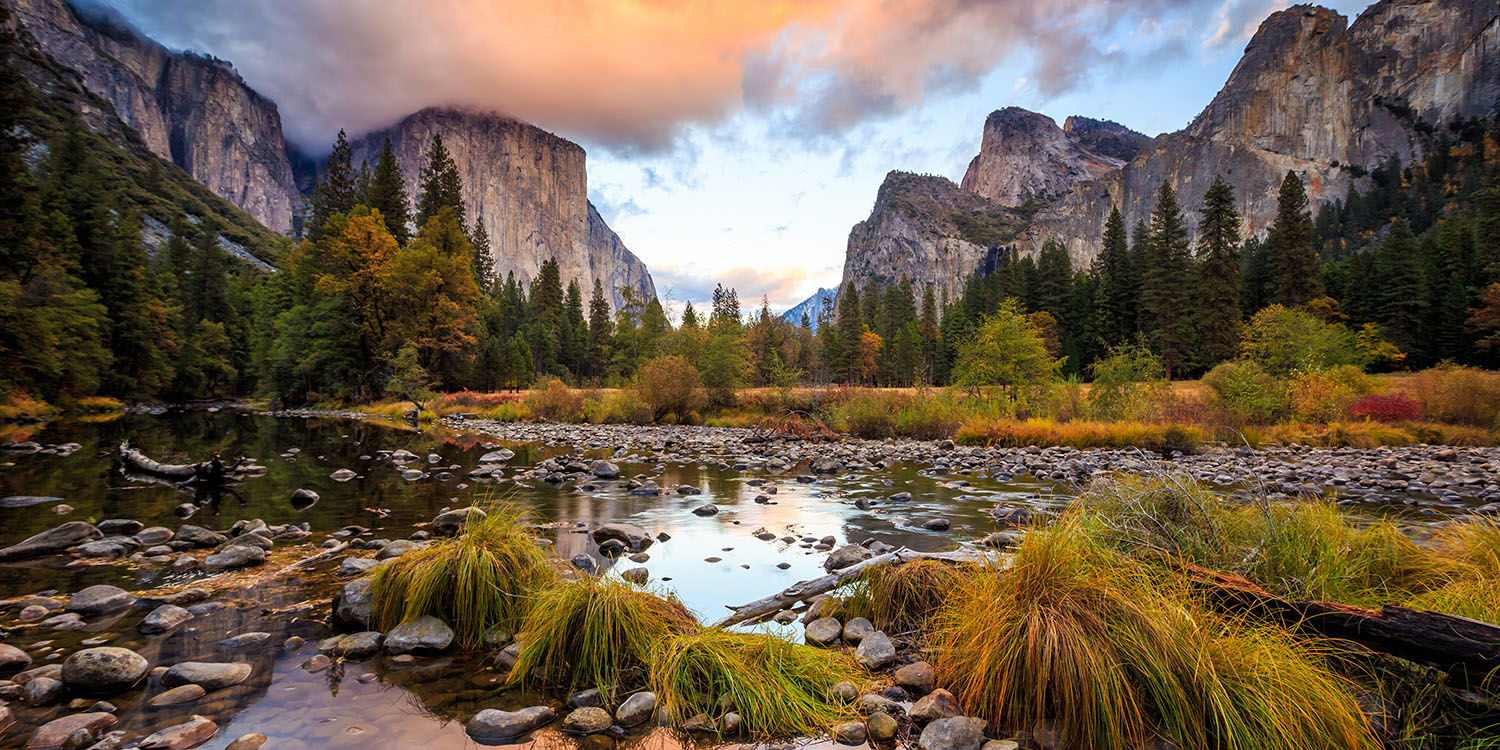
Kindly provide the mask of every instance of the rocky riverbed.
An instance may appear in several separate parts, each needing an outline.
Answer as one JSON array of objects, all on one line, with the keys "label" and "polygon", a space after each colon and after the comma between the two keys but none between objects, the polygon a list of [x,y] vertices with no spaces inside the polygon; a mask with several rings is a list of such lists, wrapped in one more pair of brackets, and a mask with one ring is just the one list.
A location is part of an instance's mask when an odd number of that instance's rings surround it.
[{"label": "rocky riverbed", "polygon": [[[59,422],[9,437],[0,460],[0,747],[322,748],[364,745],[461,747],[475,740],[580,745],[680,744],[683,739],[654,715],[654,697],[640,693],[608,706],[586,696],[540,695],[503,687],[510,634],[495,633],[482,654],[458,651],[444,622],[423,620],[386,633],[370,630],[365,591],[370,570],[457,530],[469,508],[501,497],[537,513],[538,532],[577,574],[613,576],[668,587],[707,623],[748,601],[901,546],[928,552],[1006,543],[1006,530],[1061,507],[1090,478],[1115,472],[1181,470],[1235,493],[1334,494],[1355,514],[1396,515],[1418,529],[1453,517],[1497,510],[1497,450],[1421,446],[1367,451],[1290,448],[1262,451],[1212,446],[1200,454],[1165,458],[1137,451],[997,450],[920,441],[761,442],[751,431],[698,428],[508,424],[456,420],[422,435],[351,419],[169,411],[103,421]],[[977,750],[984,737],[925,678],[919,655],[894,649],[890,637],[859,622],[830,622],[814,609],[778,615],[768,627],[790,638],[848,648],[895,683],[881,692],[850,694],[866,717],[834,731],[841,743],[883,745],[899,735],[932,750]],[[126,437],[154,458],[187,461],[219,453],[250,458],[244,480],[222,490],[186,487],[120,470],[114,450]]]}]

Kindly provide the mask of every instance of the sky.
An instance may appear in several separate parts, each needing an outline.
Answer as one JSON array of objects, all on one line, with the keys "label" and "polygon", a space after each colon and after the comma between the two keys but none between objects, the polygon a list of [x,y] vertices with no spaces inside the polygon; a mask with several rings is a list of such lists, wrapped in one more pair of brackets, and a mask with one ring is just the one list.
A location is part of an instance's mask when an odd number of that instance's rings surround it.
[{"label": "sky", "polygon": [[[249,84],[278,103],[288,137],[308,153],[325,153],[340,127],[354,134],[385,126],[424,106],[449,105],[492,110],[536,124],[586,147],[590,198],[630,249],[648,265],[664,304],[704,303],[717,282],[736,288],[747,311],[764,299],[779,311],[840,280],[848,230],[868,216],[883,176],[893,169],[959,178],[978,149],[984,117],[1004,106],[1021,106],[1061,120],[1074,114],[1116,121],[1149,135],[1180,129],[1211,101],[1262,19],[1291,3],[1273,0],[400,0],[82,0],[115,11],[156,41],[230,60]],[[1367,0],[1324,2],[1353,20]]]}]

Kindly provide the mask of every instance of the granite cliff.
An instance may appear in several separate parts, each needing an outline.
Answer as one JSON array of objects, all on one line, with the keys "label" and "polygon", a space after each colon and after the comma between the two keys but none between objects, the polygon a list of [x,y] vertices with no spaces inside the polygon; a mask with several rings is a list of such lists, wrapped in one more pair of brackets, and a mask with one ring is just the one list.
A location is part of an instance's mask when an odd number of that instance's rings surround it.
[{"label": "granite cliff", "polygon": [[428,108],[408,116],[389,128],[369,133],[351,141],[356,165],[363,159],[374,165],[385,138],[390,138],[396,159],[406,179],[408,195],[415,197],[427,150],[434,135],[441,135],[463,178],[465,208],[471,222],[482,216],[500,277],[513,271],[519,280],[530,281],[547,258],[557,258],[564,284],[577,278],[586,298],[595,280],[600,280],[617,308],[621,301],[618,286],[630,286],[649,298],[655,297],[655,288],[646,266],[625,247],[587,198],[585,151],[581,146],[526,123],[498,115],[443,108]]},{"label": "granite cliff", "polygon": [[293,201],[296,191],[276,104],[251,89],[226,61],[186,52],[173,52],[108,16],[80,12],[65,0],[5,0],[17,20],[53,60],[77,73],[84,87],[111,105],[116,115],[137,134],[151,152],[174,163],[218,195],[230,201],[273,230],[285,233],[292,229]]},{"label": "granite cliff", "polygon": [[[1022,228],[995,244],[1033,255],[1049,238],[1064,242],[1077,266],[1087,265],[1097,254],[1104,221],[1112,207],[1119,204],[1129,225],[1147,218],[1161,183],[1170,181],[1187,211],[1189,230],[1196,234],[1197,208],[1215,175],[1223,175],[1234,187],[1246,235],[1263,233],[1274,215],[1278,183],[1289,169],[1302,176],[1314,204],[1340,198],[1370,170],[1392,158],[1405,162],[1424,156],[1430,130],[1458,118],[1491,116],[1500,102],[1500,7],[1491,0],[1380,0],[1350,24],[1341,14],[1318,6],[1299,5],[1271,14],[1260,26],[1228,80],[1209,105],[1183,130],[1149,139],[1112,124],[1075,117],[1060,128],[1048,117],[1012,108],[996,112],[986,120],[980,150],[963,178],[962,191],[1004,207],[1036,206]],[[851,230],[844,279],[860,285],[904,274],[952,291],[989,256],[972,247],[954,253],[954,237],[933,219],[889,222],[883,197],[877,197],[872,216]],[[934,180],[929,203],[943,207],[961,200]]]}]

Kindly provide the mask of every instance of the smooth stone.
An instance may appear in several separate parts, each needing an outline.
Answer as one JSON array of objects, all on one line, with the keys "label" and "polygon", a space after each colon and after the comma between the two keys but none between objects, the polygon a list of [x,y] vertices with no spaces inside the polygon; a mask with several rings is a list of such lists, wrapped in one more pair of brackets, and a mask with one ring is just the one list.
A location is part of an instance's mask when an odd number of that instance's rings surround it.
[{"label": "smooth stone", "polygon": [[352,634],[332,637],[321,641],[319,645],[319,652],[333,656],[356,659],[367,657],[376,653],[380,650],[382,635],[375,631],[366,631]]},{"label": "smooth stone", "polygon": [[102,534],[94,525],[81,521],[72,521],[34,535],[16,544],[0,549],[0,561],[16,560],[55,554],[87,541],[100,538]]},{"label": "smooth stone", "polygon": [[16,671],[27,669],[33,661],[25,651],[6,643],[0,643],[0,673]]},{"label": "smooth stone", "polygon": [[607,710],[596,706],[585,706],[571,712],[563,719],[562,730],[566,733],[578,736],[593,734],[606,730],[613,722],[613,718]]},{"label": "smooth stone", "polygon": [[[982,746],[981,750],[1020,750],[1020,745],[1017,741],[1006,739],[1008,740],[991,740],[987,742]],[[1165,745],[1158,746],[1164,748],[1171,746]],[[1148,746],[1151,747],[1159,747],[1157,746]]]},{"label": "smooth stone", "polygon": [[845,624],[842,633],[842,637],[845,642],[852,644],[858,644],[862,642],[864,638],[875,631],[873,624],[868,620],[862,617],[855,617]]},{"label": "smooth stone", "polygon": [[120,611],[133,605],[136,600],[135,596],[115,586],[101,584],[88,587],[80,591],[71,598],[65,607],[66,611],[76,613],[85,617],[94,617]]},{"label": "smooth stone", "polygon": [[879,671],[894,663],[897,653],[895,647],[883,631],[875,631],[862,639],[855,651],[856,658],[863,666],[872,671]]},{"label": "smooth stone", "polygon": [[373,578],[365,577],[346,583],[335,597],[333,609],[333,619],[336,625],[347,626],[368,627],[372,614],[372,603],[369,589]]},{"label": "smooth stone", "polygon": [[92,741],[99,733],[112,727],[118,722],[113,714],[102,712],[87,712],[62,717],[44,724],[35,731],[26,745],[27,750],[50,750],[54,748],[62,748],[80,733],[88,739],[79,746]]},{"label": "smooth stone", "polygon": [[980,750],[985,741],[983,734],[985,722],[980,719],[960,716],[934,720],[923,729],[919,739],[918,745],[921,750]]},{"label": "smooth stone", "polygon": [[235,544],[225,547],[220,551],[205,558],[202,562],[203,569],[210,571],[221,571],[238,569],[263,564],[266,559],[266,551],[260,547],[247,544]]},{"label": "smooth stone", "polygon": [[809,644],[819,646],[829,646],[837,643],[842,635],[842,625],[837,619],[830,617],[823,617],[807,624],[804,634],[805,641]]},{"label": "smooth stone", "polygon": [[616,712],[616,720],[623,727],[634,727],[651,719],[657,706],[657,696],[651,692],[643,691],[631,695],[621,704]]},{"label": "smooth stone", "polygon": [[392,654],[401,654],[417,651],[441,651],[450,648],[454,638],[454,632],[448,625],[438,618],[428,615],[423,615],[398,626],[385,635],[384,644],[385,651]]},{"label": "smooth stone", "polygon": [[340,469],[330,474],[330,478],[339,482],[347,482],[357,477],[356,472],[346,468],[344,469]]},{"label": "smooth stone", "polygon": [[316,673],[329,668],[332,664],[332,660],[327,656],[323,654],[316,654],[305,661],[299,666],[304,670],[311,673]]},{"label": "smooth stone", "polygon": [[914,705],[910,713],[912,720],[919,724],[923,724],[939,719],[959,716],[962,712],[954,696],[948,690],[937,688],[918,700]]},{"label": "smooth stone", "polygon": [[637,585],[644,585],[650,580],[650,574],[648,569],[644,567],[636,567],[622,572],[621,577],[625,580]]},{"label": "smooth stone", "polygon": [[650,547],[654,541],[648,533],[640,527],[629,524],[619,523],[606,523],[592,531],[591,537],[596,544],[602,544],[608,540],[615,540],[620,542],[633,552],[643,551]]},{"label": "smooth stone", "polygon": [[842,681],[832,686],[831,691],[831,695],[834,699],[843,703],[853,703],[858,699],[860,694],[858,687],[851,682],[846,681]]},{"label": "smooth stone", "polygon": [[692,509],[692,513],[699,516],[711,516],[719,514],[719,508],[712,504],[706,504]]},{"label": "smooth stone", "polygon": [[920,661],[897,668],[893,674],[894,682],[898,685],[920,695],[930,692],[935,687],[935,675],[932,667],[926,661]]},{"label": "smooth stone", "polygon": [[216,547],[227,541],[227,537],[223,535],[195,525],[181,525],[175,535],[176,539],[190,544],[195,547],[206,548]]},{"label": "smooth stone", "polygon": [[146,546],[152,546],[164,544],[174,538],[174,532],[164,527],[147,527],[149,528],[139,529],[133,533],[133,538],[137,541]]},{"label": "smooth stone", "polygon": [[193,662],[181,662],[171,667],[161,678],[162,685],[173,687],[186,684],[197,684],[210,692],[239,684],[249,677],[253,667],[247,663]]},{"label": "smooth stone", "polygon": [[196,701],[208,692],[201,686],[196,684],[185,684],[167,690],[154,696],[147,702],[151,705],[156,706],[176,705]]},{"label": "smooth stone", "polygon": [[871,551],[867,548],[857,544],[849,544],[835,550],[824,560],[824,568],[830,572],[845,568],[872,557]]},{"label": "smooth stone", "polygon": [[535,706],[515,711],[503,711],[495,709],[484,709],[480,711],[466,723],[466,732],[476,740],[503,740],[517,738],[548,724],[556,719],[556,714],[551,707],[543,706]]},{"label": "smooth stone", "polygon": [[241,736],[230,743],[225,748],[225,750],[258,750],[266,743],[268,738],[264,734],[256,733],[252,733]]},{"label": "smooth stone", "polygon": [[833,735],[834,740],[840,744],[849,745],[859,745],[865,743],[867,736],[866,724],[862,722],[847,722],[838,725],[834,728]]},{"label": "smooth stone", "polygon": [[408,553],[425,548],[423,544],[409,540],[394,540],[383,546],[376,556],[376,561],[382,561],[399,557]]},{"label": "smooth stone", "polygon": [[64,690],[64,684],[59,680],[47,677],[38,677],[27,682],[22,688],[22,701],[31,706],[40,706],[52,703],[60,698]]},{"label": "smooth stone", "polygon": [[139,682],[145,675],[149,667],[147,660],[139,654],[131,650],[117,647],[97,647],[74,652],[61,665],[60,679],[72,692],[83,694],[112,694],[124,691]]},{"label": "smooth stone", "polygon": [[856,702],[856,708],[861,715],[867,716],[877,712],[883,712],[893,716],[903,714],[904,710],[901,704],[879,693],[867,693],[860,696]]},{"label": "smooth stone", "polygon": [[148,635],[155,635],[167,632],[193,618],[192,614],[185,608],[171,604],[163,604],[150,612],[139,624],[138,629],[141,633]]},{"label": "smooth stone", "polygon": [[342,577],[361,575],[368,572],[379,565],[380,561],[370,558],[350,557],[343,560],[338,570],[337,574]]},{"label": "smooth stone", "polygon": [[267,632],[246,632],[219,641],[219,646],[227,649],[242,648],[248,648],[261,645],[269,641],[273,636]]},{"label": "smooth stone", "polygon": [[570,564],[576,569],[583,573],[591,575],[597,572],[599,566],[592,557],[586,554],[581,553],[576,555],[570,560]]},{"label": "smooth stone", "polygon": [[895,719],[884,712],[877,711],[869,716],[865,722],[865,728],[869,739],[874,742],[887,743],[895,739],[898,729],[898,725]]},{"label": "smooth stone", "polygon": [[429,525],[428,530],[436,536],[455,536],[464,529],[471,514],[477,518],[486,518],[486,512],[478,507],[470,506],[451,510],[438,514]]},{"label": "smooth stone", "polygon": [[218,730],[218,725],[206,717],[194,715],[188,721],[165,728],[141,740],[138,746],[142,750],[184,750],[200,745],[212,737]]}]

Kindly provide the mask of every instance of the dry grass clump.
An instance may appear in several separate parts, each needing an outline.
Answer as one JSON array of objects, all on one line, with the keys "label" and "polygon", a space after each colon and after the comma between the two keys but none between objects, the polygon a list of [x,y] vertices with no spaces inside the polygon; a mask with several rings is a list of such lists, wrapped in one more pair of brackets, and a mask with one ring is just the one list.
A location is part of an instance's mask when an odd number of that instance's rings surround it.
[{"label": "dry grass clump", "polygon": [[569,691],[596,687],[607,701],[645,682],[650,655],[657,644],[675,635],[691,632],[699,627],[691,612],[672,595],[658,595],[618,579],[585,577],[562,582],[540,593],[519,630],[520,652],[508,679],[512,684],[523,681],[564,687]]},{"label": "dry grass clump", "polygon": [[877,627],[890,633],[907,632],[923,628],[946,600],[957,579],[969,566],[958,566],[935,559],[918,559],[898,565],[867,567],[851,582],[845,585],[845,611],[848,617],[866,617]]},{"label": "dry grass clump", "polygon": [[1165,586],[1144,567],[1094,540],[1082,523],[1068,521],[1028,537],[1009,566],[959,578],[950,604],[939,613],[932,636],[934,663],[940,682],[950,688],[970,712],[1008,731],[1030,730],[1049,720],[1069,746],[1116,750],[1135,749],[1156,735],[1185,750],[1279,748],[1378,748],[1346,684],[1323,664],[1318,655],[1283,631],[1209,614],[1183,591]]},{"label": "dry grass clump", "polygon": [[449,622],[461,647],[476,648],[487,630],[499,624],[514,632],[530,608],[535,593],[557,579],[557,568],[529,529],[526,514],[511,506],[491,506],[484,517],[472,514],[464,531],[454,538],[435,541],[427,548],[410,552],[376,568],[371,587],[374,622],[384,632],[418,616],[431,615]]},{"label": "dry grass clump", "polygon": [[1135,422],[1054,421],[1049,419],[1031,419],[1025,420],[980,418],[966,420],[954,435],[955,443],[1003,447],[1051,446],[1055,445],[1079,448],[1123,448],[1136,447],[1150,450],[1191,452],[1210,437],[1205,430],[1197,426]]},{"label": "dry grass clump", "polygon": [[1454,614],[1500,625],[1500,522],[1486,518],[1446,526],[1436,535],[1434,553],[1455,568],[1441,584],[1413,597],[1407,602],[1408,606]]},{"label": "dry grass clump", "polygon": [[854,718],[848,706],[840,705],[831,695],[832,687],[843,680],[860,684],[865,674],[847,653],[791,643],[768,633],[741,633],[712,628],[668,638],[659,643],[651,658],[650,685],[670,716],[685,719],[702,714],[717,720],[730,711],[740,714],[743,728],[753,737],[819,736],[835,725]]}]

